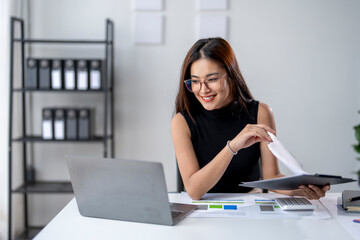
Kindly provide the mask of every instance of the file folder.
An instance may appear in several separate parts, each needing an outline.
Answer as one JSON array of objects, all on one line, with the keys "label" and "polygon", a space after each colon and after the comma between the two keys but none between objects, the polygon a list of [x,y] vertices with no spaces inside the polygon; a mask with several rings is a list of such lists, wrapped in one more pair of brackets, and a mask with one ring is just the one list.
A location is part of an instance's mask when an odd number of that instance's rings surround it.
[{"label": "file folder", "polygon": [[64,109],[55,109],[54,127],[54,138],[57,140],[64,140],[65,138],[65,118]]},{"label": "file folder", "polygon": [[79,112],[78,132],[78,138],[83,140],[88,139],[90,139],[90,109],[80,109]]},{"label": "file folder", "polygon": [[62,60],[57,59],[53,59],[55,60],[52,60],[51,69],[51,85],[52,89],[61,89],[63,88],[63,84],[62,71],[63,67]]},{"label": "file folder", "polygon": [[67,109],[66,112],[66,139],[73,140],[77,139],[78,125],[77,112],[77,110],[75,109]]},{"label": "file folder", "polygon": [[42,89],[50,89],[50,60],[45,59],[41,59],[40,61],[39,74],[39,88]]},{"label": "file folder", "polygon": [[42,112],[42,138],[46,140],[50,140],[53,139],[53,113],[52,109],[45,108]]},{"label": "file folder", "polygon": [[88,66],[88,62],[85,60],[78,60],[76,69],[77,71],[77,89],[80,90],[88,90],[89,86]]},{"label": "file folder", "polygon": [[76,86],[75,71],[75,66],[74,61],[69,59],[70,60],[65,60],[64,66],[65,64],[64,71],[64,81],[65,89],[70,90],[74,90]]},{"label": "file folder", "polygon": [[37,60],[33,58],[29,58],[27,59],[26,68],[26,77],[24,85],[25,85],[24,87],[28,89],[37,89],[38,87],[38,60]]},{"label": "file folder", "polygon": [[102,75],[102,65],[100,60],[91,60],[90,65],[90,89],[95,89],[93,90],[100,89],[101,89]]}]

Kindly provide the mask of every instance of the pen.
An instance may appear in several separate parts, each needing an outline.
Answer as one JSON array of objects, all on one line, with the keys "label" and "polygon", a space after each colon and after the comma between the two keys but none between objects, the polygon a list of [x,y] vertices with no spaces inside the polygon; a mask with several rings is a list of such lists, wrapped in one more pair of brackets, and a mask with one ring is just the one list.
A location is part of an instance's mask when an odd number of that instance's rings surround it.
[{"label": "pen", "polygon": [[355,197],[349,198],[349,201],[355,201],[360,200],[360,196]]}]

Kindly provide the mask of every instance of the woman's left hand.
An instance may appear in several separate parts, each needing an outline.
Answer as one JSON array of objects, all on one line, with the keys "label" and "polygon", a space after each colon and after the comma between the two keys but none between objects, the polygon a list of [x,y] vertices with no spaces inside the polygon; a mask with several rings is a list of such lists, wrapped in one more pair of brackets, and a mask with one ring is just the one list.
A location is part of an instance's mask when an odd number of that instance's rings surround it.
[{"label": "woman's left hand", "polygon": [[330,190],[330,185],[327,185],[323,187],[319,187],[311,184],[307,186],[303,185],[299,186],[299,190],[300,188],[302,192],[305,197],[310,200],[317,200],[322,197],[324,197],[326,192],[329,190]]}]

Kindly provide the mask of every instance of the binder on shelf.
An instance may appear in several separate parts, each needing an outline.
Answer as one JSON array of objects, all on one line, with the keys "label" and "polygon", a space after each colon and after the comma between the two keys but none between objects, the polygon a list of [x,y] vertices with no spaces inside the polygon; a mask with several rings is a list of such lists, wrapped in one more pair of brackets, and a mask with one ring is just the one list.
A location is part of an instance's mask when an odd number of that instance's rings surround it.
[{"label": "binder on shelf", "polygon": [[53,110],[48,108],[44,108],[42,112],[42,138],[48,140],[54,139],[53,138]]},{"label": "binder on shelf", "polygon": [[51,69],[51,85],[52,89],[62,89],[63,87],[63,82],[62,73],[63,65],[62,60],[57,59],[53,59],[55,60],[52,60]]},{"label": "binder on shelf", "polygon": [[85,108],[79,110],[79,114],[78,131],[78,138],[83,140],[90,139],[90,126],[91,122],[90,117],[90,109],[85,109]]},{"label": "binder on shelf", "polygon": [[27,59],[26,68],[26,76],[24,85],[25,85],[24,87],[28,89],[37,89],[38,87],[38,60],[37,60],[33,58],[29,58]]},{"label": "binder on shelf", "polygon": [[88,66],[88,62],[85,60],[79,60],[78,59],[76,68],[77,74],[77,89],[80,90],[88,90],[89,86]]},{"label": "binder on shelf", "polygon": [[46,59],[41,59],[39,65],[39,89],[50,89],[50,74],[51,76],[50,69],[50,60]]},{"label": "binder on shelf", "polygon": [[65,118],[64,109],[55,109],[54,126],[54,138],[57,140],[64,140],[65,138]]},{"label": "binder on shelf", "polygon": [[101,89],[102,75],[102,62],[99,60],[91,60],[90,63],[90,89],[95,89],[93,90]]},{"label": "binder on shelf", "polygon": [[64,81],[65,89],[70,90],[74,90],[76,86],[75,72],[75,67],[74,60],[73,60],[67,59],[69,60],[65,60],[64,67]]},{"label": "binder on shelf", "polygon": [[66,139],[73,140],[77,139],[77,135],[78,129],[77,130],[78,123],[77,110],[75,109],[67,109],[66,112]]}]

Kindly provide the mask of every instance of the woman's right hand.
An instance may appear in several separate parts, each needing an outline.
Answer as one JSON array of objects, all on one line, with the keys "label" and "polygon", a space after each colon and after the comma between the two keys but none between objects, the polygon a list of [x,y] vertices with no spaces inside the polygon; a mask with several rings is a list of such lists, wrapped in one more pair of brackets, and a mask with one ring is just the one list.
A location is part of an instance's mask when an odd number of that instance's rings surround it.
[{"label": "woman's right hand", "polygon": [[233,139],[229,142],[231,149],[235,152],[236,152],[244,148],[246,148],[258,142],[265,141],[272,142],[272,140],[268,133],[267,134],[268,131],[276,135],[276,132],[272,129],[266,125],[262,124],[247,124],[243,130]]}]

